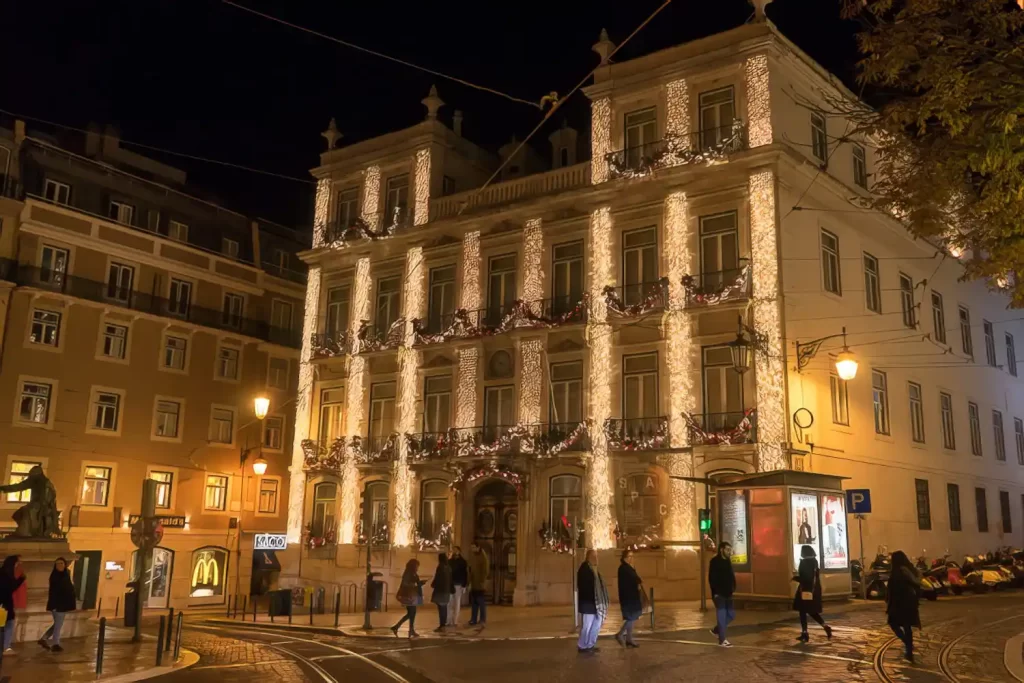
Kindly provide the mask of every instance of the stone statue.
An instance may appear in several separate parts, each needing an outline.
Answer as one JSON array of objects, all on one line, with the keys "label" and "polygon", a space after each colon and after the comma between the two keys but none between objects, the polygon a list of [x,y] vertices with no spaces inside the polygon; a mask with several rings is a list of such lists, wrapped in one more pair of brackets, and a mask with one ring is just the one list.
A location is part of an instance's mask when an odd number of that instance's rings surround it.
[{"label": "stone statue", "polygon": [[13,518],[18,525],[12,536],[19,538],[52,539],[61,537],[56,504],[56,491],[52,483],[46,476],[40,466],[36,465],[31,468],[26,479],[19,483],[0,486],[0,494],[27,490],[31,491],[30,501],[14,512]]}]

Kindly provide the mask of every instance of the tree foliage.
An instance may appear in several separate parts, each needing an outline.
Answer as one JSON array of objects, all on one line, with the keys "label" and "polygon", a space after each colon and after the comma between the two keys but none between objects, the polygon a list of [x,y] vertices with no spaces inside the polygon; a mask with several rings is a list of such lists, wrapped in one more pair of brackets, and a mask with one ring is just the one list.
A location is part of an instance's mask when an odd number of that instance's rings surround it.
[{"label": "tree foliage", "polygon": [[944,239],[971,252],[967,276],[1008,284],[1015,306],[1024,306],[1024,178],[1024,13],[1015,2],[1004,0],[843,0],[846,14],[858,18],[864,27],[857,37],[862,56],[857,77],[878,106],[846,112],[877,141],[879,157],[873,183],[874,204],[902,218],[914,235]]}]

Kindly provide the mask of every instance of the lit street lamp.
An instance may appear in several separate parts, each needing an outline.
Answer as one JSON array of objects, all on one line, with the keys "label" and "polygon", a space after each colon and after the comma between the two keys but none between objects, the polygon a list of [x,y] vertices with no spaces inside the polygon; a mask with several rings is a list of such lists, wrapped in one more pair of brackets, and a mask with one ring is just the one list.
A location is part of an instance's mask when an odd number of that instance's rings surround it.
[{"label": "lit street lamp", "polygon": [[262,421],[267,415],[269,411],[270,401],[268,397],[260,395],[254,399],[254,411],[257,419]]},{"label": "lit street lamp", "polygon": [[804,343],[797,342],[796,346],[797,368],[798,372],[802,371],[815,356],[824,342],[839,337],[843,337],[843,350],[837,355],[835,364],[837,374],[841,380],[848,381],[854,379],[858,370],[859,364],[854,355],[850,350],[846,342],[846,330],[844,326],[841,333],[827,336]]}]

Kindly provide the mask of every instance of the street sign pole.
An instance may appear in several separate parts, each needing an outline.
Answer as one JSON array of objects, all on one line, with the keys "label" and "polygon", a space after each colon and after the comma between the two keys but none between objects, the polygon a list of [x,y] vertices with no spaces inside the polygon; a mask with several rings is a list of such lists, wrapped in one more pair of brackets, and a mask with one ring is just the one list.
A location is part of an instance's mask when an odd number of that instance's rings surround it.
[{"label": "street sign pole", "polygon": [[858,525],[860,545],[861,582],[861,598],[866,600],[866,592],[867,588],[865,579],[866,573],[864,550],[863,524],[864,516],[863,514],[857,514]]},{"label": "street sign pole", "polygon": [[155,522],[156,504],[156,491],[157,481],[148,478],[143,481],[143,491],[141,505],[141,521],[146,532],[139,545],[139,570],[136,582],[136,589],[137,595],[134,631],[131,642],[135,643],[142,642],[141,625],[144,601],[143,588],[146,584],[146,578],[152,567],[152,552],[155,539],[149,537],[149,532]]}]

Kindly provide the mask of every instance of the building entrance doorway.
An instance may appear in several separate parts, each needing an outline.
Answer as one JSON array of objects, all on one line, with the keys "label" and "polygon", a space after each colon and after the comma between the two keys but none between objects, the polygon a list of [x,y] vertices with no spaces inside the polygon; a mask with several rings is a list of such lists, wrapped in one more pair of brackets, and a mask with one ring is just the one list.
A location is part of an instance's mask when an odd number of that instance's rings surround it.
[{"label": "building entrance doorway", "polygon": [[487,554],[491,567],[491,579],[487,587],[488,599],[495,604],[511,604],[516,583],[518,512],[518,500],[515,488],[507,482],[497,480],[484,484],[476,494],[474,510],[474,540]]}]

